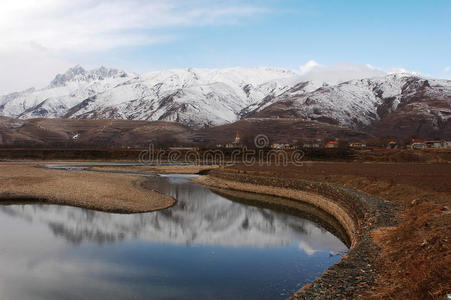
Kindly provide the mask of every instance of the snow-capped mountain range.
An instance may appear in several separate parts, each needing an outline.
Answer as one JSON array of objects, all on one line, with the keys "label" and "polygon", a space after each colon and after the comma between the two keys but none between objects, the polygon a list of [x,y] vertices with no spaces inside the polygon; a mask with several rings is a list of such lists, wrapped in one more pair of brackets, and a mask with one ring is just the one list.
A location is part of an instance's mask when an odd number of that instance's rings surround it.
[{"label": "snow-capped mountain range", "polygon": [[60,118],[106,118],[144,120],[160,120],[175,121],[195,126],[217,125],[235,121],[243,108],[259,102],[269,95],[279,95],[293,86],[296,73],[287,70],[271,68],[189,69],[158,71],[143,75],[139,75],[102,67],[88,72],[79,66],[70,69],[64,74],[58,74],[48,87],[38,90],[32,89],[0,97],[0,115],[24,119],[37,117]]},{"label": "snow-capped mountain range", "polygon": [[433,129],[448,124],[451,117],[451,81],[445,80],[426,79],[412,74],[390,74],[371,78],[355,79],[337,83],[337,80],[321,80],[321,74],[316,73],[312,76],[302,76],[288,69],[260,67],[256,68],[198,69],[194,68],[157,71],[141,75],[103,67],[88,71],[78,65],[63,74],[58,74],[47,87],[40,89],[30,89],[0,97],[0,115],[22,119],[43,117],[50,118],[157,120],[174,121],[195,127],[207,127],[225,124],[249,117],[267,117],[298,118],[334,124],[355,129],[364,129],[389,118],[392,125],[394,116],[424,117]]}]

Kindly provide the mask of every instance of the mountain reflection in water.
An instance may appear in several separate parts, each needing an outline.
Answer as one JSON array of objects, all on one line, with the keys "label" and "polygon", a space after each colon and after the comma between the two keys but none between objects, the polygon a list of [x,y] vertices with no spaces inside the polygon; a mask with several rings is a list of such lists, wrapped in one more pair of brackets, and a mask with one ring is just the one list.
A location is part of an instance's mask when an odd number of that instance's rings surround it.
[{"label": "mountain reflection in water", "polygon": [[0,277],[0,298],[47,299],[62,297],[77,298],[114,296],[114,298],[262,298],[285,298],[302,284],[312,279],[338,260],[340,256],[335,254],[346,252],[346,246],[335,236],[316,223],[303,218],[232,201],[182,177],[151,177],[149,186],[177,198],[177,204],[171,208],[151,213],[123,215],[100,212],[73,207],[50,205],[18,205],[0,206],[0,266],[3,271]]}]

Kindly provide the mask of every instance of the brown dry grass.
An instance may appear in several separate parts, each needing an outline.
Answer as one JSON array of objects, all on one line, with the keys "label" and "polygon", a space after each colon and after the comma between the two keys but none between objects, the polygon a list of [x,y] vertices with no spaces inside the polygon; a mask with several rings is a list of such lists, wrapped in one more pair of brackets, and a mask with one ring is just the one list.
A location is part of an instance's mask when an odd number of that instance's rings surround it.
[{"label": "brown dry grass", "polygon": [[[448,207],[450,203],[449,195],[428,193],[414,188],[404,187],[405,195],[397,199],[405,202],[405,208],[401,216],[401,224],[393,228],[383,228],[372,233],[373,238],[378,246],[384,250],[379,262],[380,277],[377,281],[381,292],[372,295],[384,298],[425,299],[431,298],[440,300],[445,295],[451,293],[451,249],[449,240],[451,236],[451,215]],[[394,194],[393,190],[385,193]]]},{"label": "brown dry grass", "polygon": [[374,242],[383,250],[381,256],[377,258],[377,265],[379,273],[375,290],[367,293],[368,297],[380,299],[442,299],[446,295],[451,293],[451,242],[451,213],[450,209],[451,197],[448,192],[438,192],[418,186],[396,183],[392,180],[388,181],[351,176],[328,176],[328,181],[345,185],[379,197],[401,206],[401,212],[399,216],[400,226],[379,229],[371,232]]},{"label": "brown dry grass", "polygon": [[37,168],[35,163],[0,163],[0,199],[17,201],[24,200],[44,202],[55,204],[68,205],[113,212],[132,213],[153,211],[166,208],[174,204],[174,199],[158,192],[145,189],[141,186],[142,178],[119,174],[95,173],[72,171],[53,170],[41,168]]}]

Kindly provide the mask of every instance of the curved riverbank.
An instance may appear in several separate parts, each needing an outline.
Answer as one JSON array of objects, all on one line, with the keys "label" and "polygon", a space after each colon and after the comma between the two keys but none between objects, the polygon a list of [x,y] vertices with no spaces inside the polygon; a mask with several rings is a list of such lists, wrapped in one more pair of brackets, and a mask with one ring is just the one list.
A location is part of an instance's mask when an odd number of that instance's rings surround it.
[{"label": "curved riverbank", "polygon": [[298,201],[287,198],[285,198],[255,193],[246,192],[209,186],[209,189],[216,194],[226,197],[233,201],[256,207],[268,209],[290,215],[296,216],[306,220],[308,220],[320,225],[339,239],[348,249],[351,244],[348,234],[344,228],[335,217],[319,208],[306,202]]},{"label": "curved riverbank", "polygon": [[[294,178],[310,182],[321,182],[358,191],[362,194],[381,199],[397,208],[387,214],[392,217],[393,226],[378,226],[369,232],[373,255],[369,257],[369,262],[375,269],[375,283],[366,288],[356,289],[356,293],[350,295],[349,299],[360,296],[367,298],[412,299],[442,299],[451,293],[451,273],[449,267],[451,260],[451,245],[448,240],[451,235],[451,215],[450,211],[451,179],[451,165],[447,164],[406,163],[312,162],[306,161],[302,167],[291,165],[286,166],[264,165],[247,166],[239,164],[220,170],[224,172],[271,177],[281,181],[289,181]],[[386,211],[379,211],[382,216],[386,215]]]},{"label": "curved riverbank", "polygon": [[[239,165],[213,170],[185,170],[205,175],[197,180],[212,187],[215,192],[227,194],[245,191],[282,197],[275,204],[287,210],[294,211],[297,205],[309,201],[337,219],[343,226],[340,236],[347,236],[349,241],[340,237],[351,249],[347,255],[313,282],[305,286],[292,297],[300,299],[323,298],[393,298],[420,299],[439,298],[451,292],[449,265],[451,250],[448,241],[451,231],[451,219],[449,199],[451,192],[451,165],[414,164],[334,163],[318,163],[306,162],[303,167],[245,166]],[[32,181],[41,178],[27,173],[13,172],[16,164],[0,165],[0,187],[4,187],[10,177],[23,185],[36,185]],[[118,173],[154,174],[163,170],[140,166],[113,168],[109,165],[103,170],[91,170],[97,172],[71,172],[51,170],[46,171],[75,174],[88,173],[98,177],[102,171],[116,173],[104,175],[125,176]],[[144,178],[129,176],[125,177],[132,180],[132,187],[141,189]],[[165,171],[179,173],[186,166],[178,166]],[[262,204],[267,197],[258,197],[251,200]],[[112,186],[111,199],[105,199],[106,203],[117,197]],[[80,188],[67,185],[67,194],[72,187],[74,192]],[[75,206],[89,207],[87,202]],[[124,183],[115,181],[118,188]],[[59,182],[53,178],[49,182]]]},{"label": "curved riverbank", "polygon": [[397,224],[395,216],[396,206],[380,199],[337,184],[330,184],[318,181],[306,180],[291,178],[281,178],[257,175],[251,175],[235,172],[227,172],[223,170],[213,170],[207,175],[194,180],[198,182],[215,188],[250,192],[282,197],[311,204],[323,210],[337,219],[346,231],[351,242],[349,253],[337,263],[331,267],[313,282],[305,286],[292,297],[297,299],[326,298],[354,297],[369,289],[375,283],[377,272],[373,263],[372,259],[380,249],[372,240],[370,234],[372,230]]},{"label": "curved riverbank", "polygon": [[68,171],[37,168],[38,164],[30,163],[0,163],[0,200],[4,203],[18,202],[56,204],[73,206],[108,212],[121,213],[141,213],[164,209],[174,205],[175,199],[154,190],[147,189],[143,186],[144,178],[120,174],[104,173],[94,173],[78,171]]}]

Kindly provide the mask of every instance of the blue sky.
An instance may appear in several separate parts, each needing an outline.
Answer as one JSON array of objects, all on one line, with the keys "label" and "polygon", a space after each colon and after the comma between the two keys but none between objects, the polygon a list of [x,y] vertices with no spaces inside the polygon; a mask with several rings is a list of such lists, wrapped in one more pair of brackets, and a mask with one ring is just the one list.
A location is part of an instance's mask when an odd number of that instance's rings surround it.
[{"label": "blue sky", "polygon": [[[0,63],[10,69],[29,69],[27,75],[20,76],[24,84],[47,80],[57,72],[63,72],[69,65],[80,64],[89,67],[104,65],[137,72],[143,72],[160,69],[191,67],[276,66],[297,70],[308,61],[313,60],[323,65],[332,65],[343,62],[371,65],[388,71],[397,68],[419,72],[423,75],[451,79],[451,0],[414,1],[380,1],[327,1],[263,0],[257,1],[183,0],[122,0],[82,0],[78,1],[54,0],[42,0],[37,4],[30,0],[6,1],[0,16]],[[11,80],[0,77],[0,91],[12,89]]]}]

